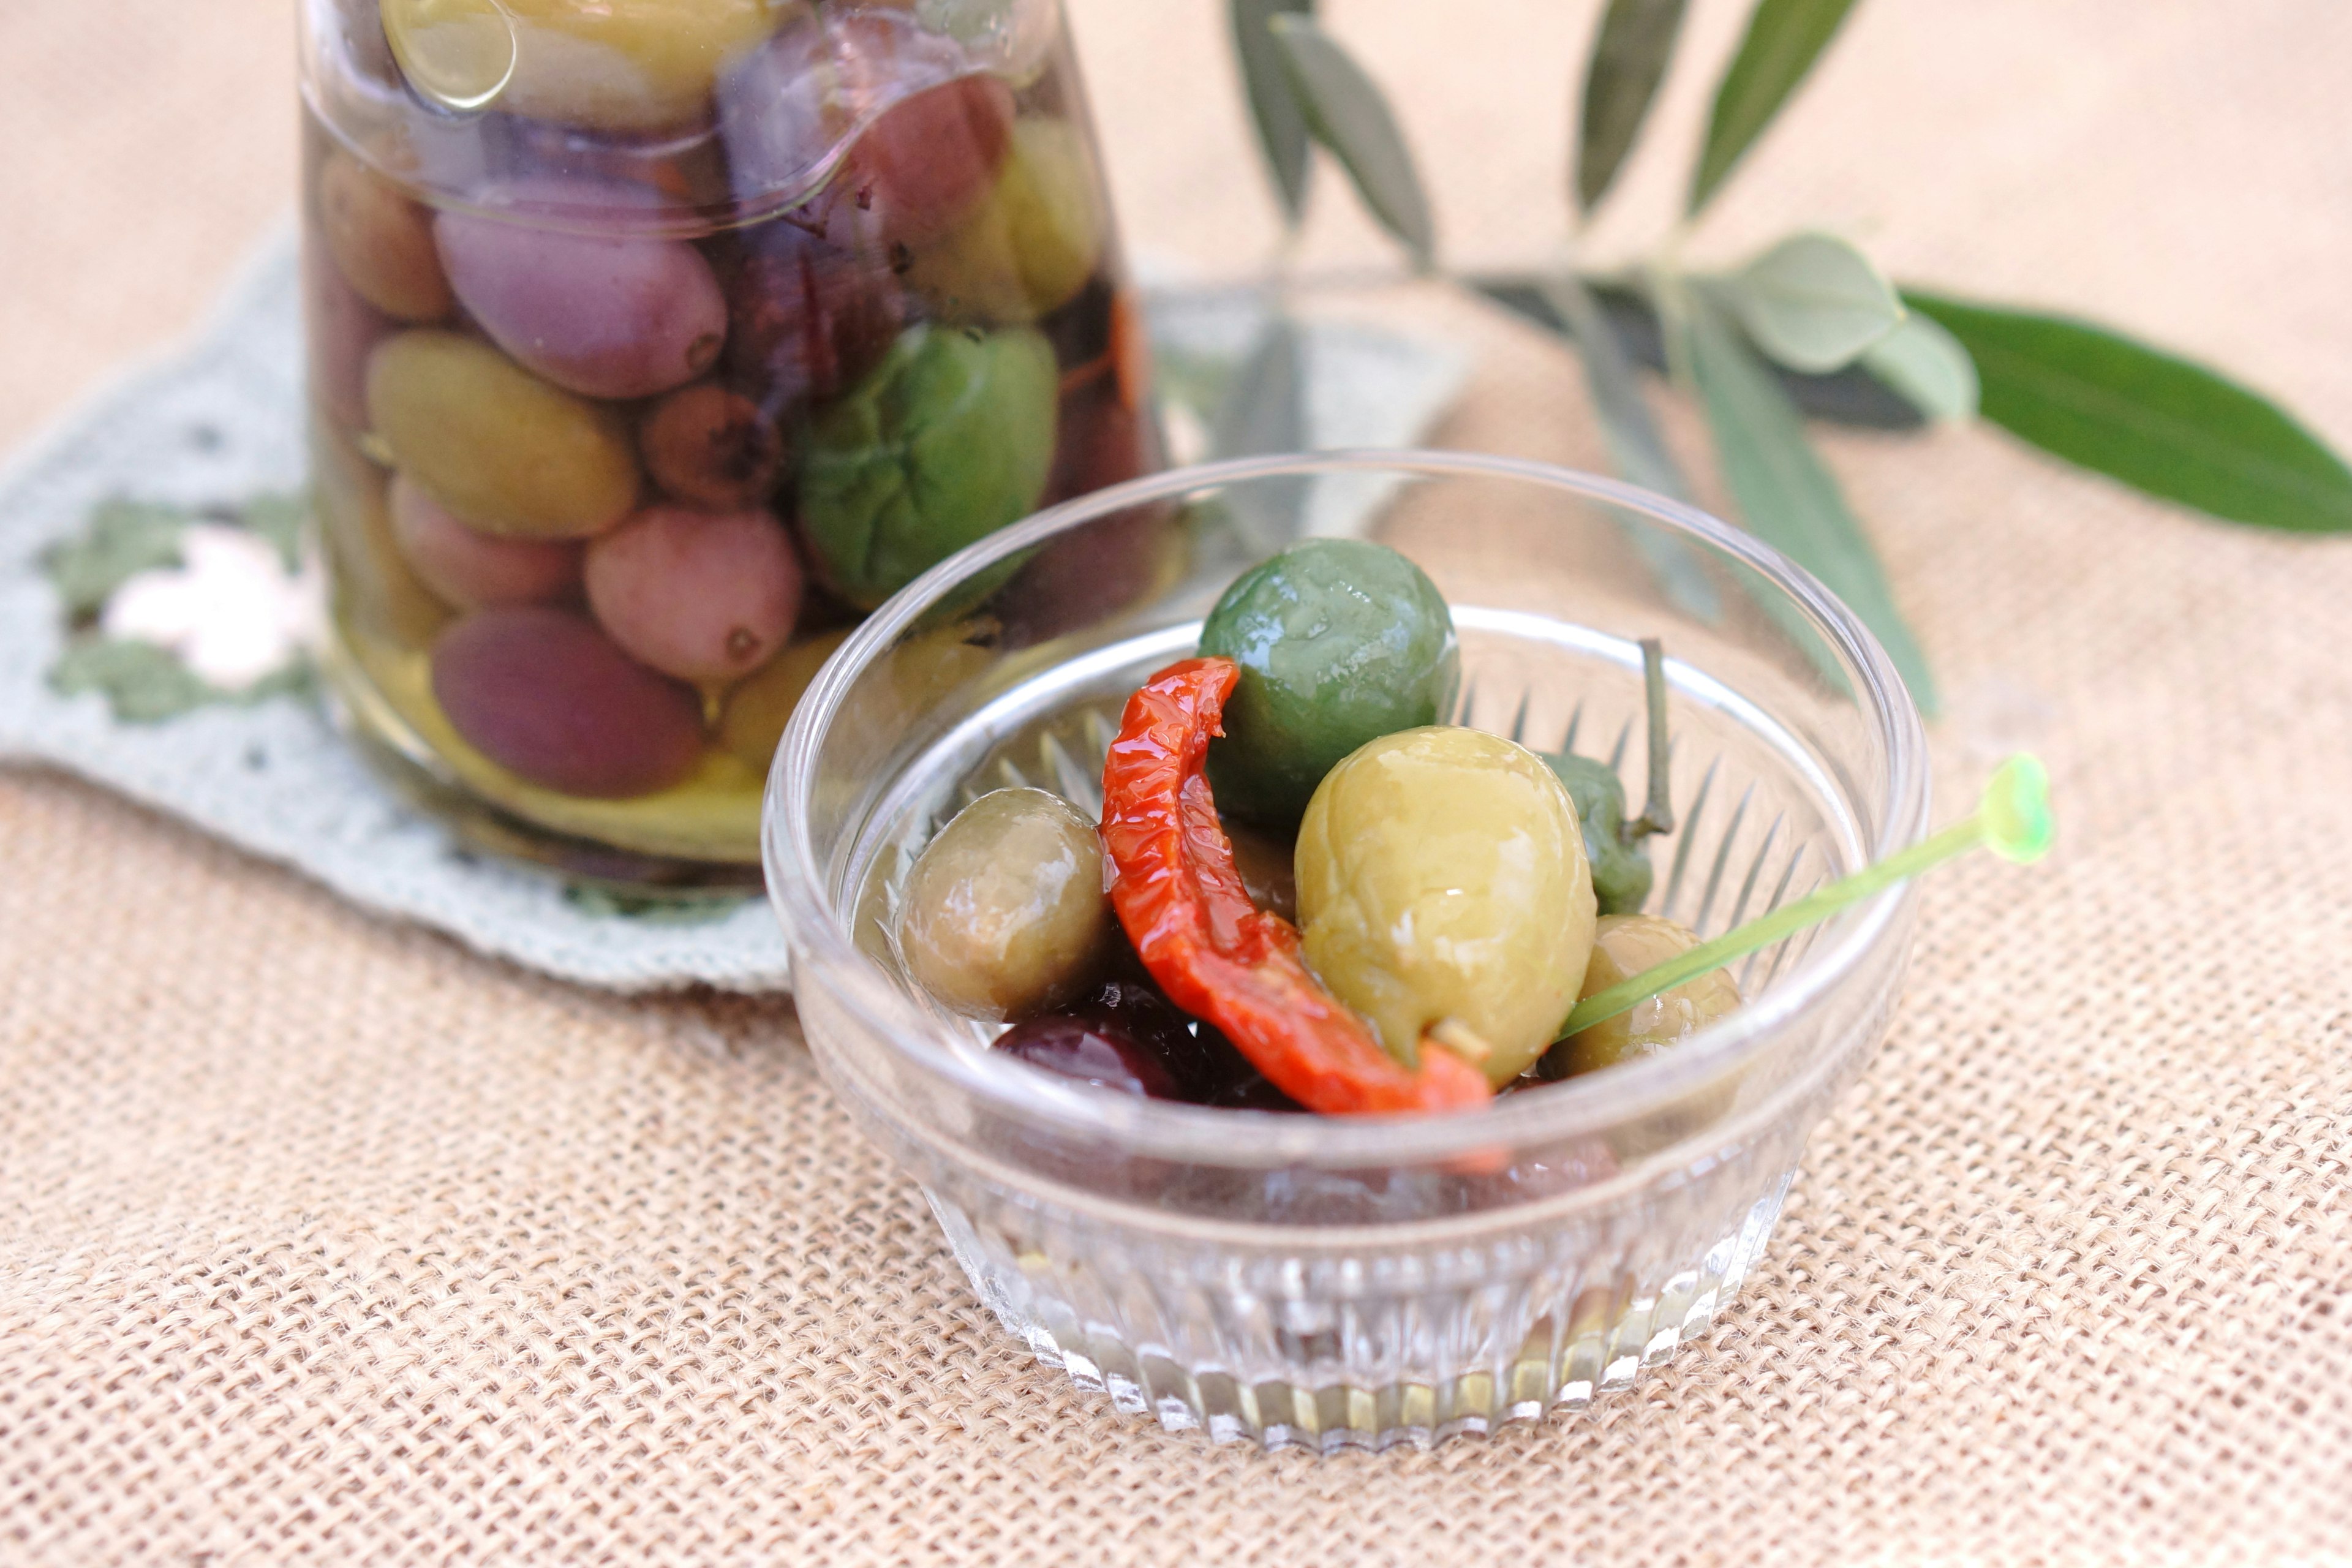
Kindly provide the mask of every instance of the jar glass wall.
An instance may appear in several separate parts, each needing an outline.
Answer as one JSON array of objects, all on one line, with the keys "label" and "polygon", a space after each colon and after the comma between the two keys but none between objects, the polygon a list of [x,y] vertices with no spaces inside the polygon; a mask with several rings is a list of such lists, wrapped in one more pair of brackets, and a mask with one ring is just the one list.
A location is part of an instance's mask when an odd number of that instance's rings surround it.
[{"label": "jar glass wall", "polygon": [[651,0],[621,8],[583,0],[304,0],[303,237],[314,501],[332,598],[329,684],[363,750],[481,844],[634,889],[756,884],[761,783],[798,692],[850,626],[933,563],[1039,507],[1159,467],[1143,325],[1119,259],[1089,119],[1055,0]]}]

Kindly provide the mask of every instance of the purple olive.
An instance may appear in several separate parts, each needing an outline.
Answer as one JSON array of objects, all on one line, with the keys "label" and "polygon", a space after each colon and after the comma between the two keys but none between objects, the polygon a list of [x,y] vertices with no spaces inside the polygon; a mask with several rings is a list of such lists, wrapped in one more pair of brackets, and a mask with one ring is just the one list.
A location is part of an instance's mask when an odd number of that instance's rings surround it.
[{"label": "purple olive", "polygon": [[459,521],[404,475],[395,475],[390,488],[390,519],[394,540],[415,574],[445,602],[463,609],[553,601],[576,590],[581,577],[582,546],[576,542],[509,539],[484,533]]},{"label": "purple olive", "polygon": [[[458,300],[497,343],[520,363],[561,387],[595,398],[625,399],[654,395],[694,380],[717,362],[727,333],[725,300],[709,264],[694,245],[649,234],[567,232],[498,216],[450,211],[435,220],[440,253]],[[585,210],[603,201],[612,210],[608,230],[627,230],[658,216],[661,198],[638,187],[582,183],[532,182],[487,192],[482,205],[519,209]]]},{"label": "purple olive", "polygon": [[766,511],[748,510],[714,514],[666,505],[646,508],[588,548],[584,574],[588,600],[604,630],[631,656],[662,672],[687,680],[725,682],[751,673],[784,647],[796,618],[803,583],[801,569],[782,525]]},{"label": "purple olive", "polygon": [[625,798],[656,792],[682,780],[695,766],[702,747],[700,703],[694,690],[634,663],[590,621],[570,611],[542,606],[514,606],[479,611],[444,631],[433,645],[433,694],[458,735],[488,758],[530,783],[587,798]]},{"label": "purple olive", "polygon": [[886,264],[836,247],[787,222],[778,220],[744,233],[740,255],[729,270],[727,290],[731,326],[727,355],[729,375],[772,417],[786,416],[804,403],[837,397],[876,366],[895,341],[905,321],[902,295]]}]

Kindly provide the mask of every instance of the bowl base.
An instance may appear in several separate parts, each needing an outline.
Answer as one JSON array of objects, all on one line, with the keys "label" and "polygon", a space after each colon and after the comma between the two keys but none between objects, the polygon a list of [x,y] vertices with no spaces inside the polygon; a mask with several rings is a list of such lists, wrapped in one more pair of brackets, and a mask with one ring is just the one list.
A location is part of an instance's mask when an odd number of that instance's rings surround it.
[{"label": "bowl base", "polygon": [[[1349,1364],[1391,1368],[1403,1358],[1397,1344],[1331,1334],[1276,1334],[1272,1350],[1339,1349],[1338,1357],[1284,1357],[1282,1365],[1239,1368],[1150,1342],[1079,1310],[1079,1300],[1104,1300],[1113,1280],[1045,1261],[1045,1255],[1002,1234],[990,1237],[967,1212],[929,1189],[925,1194],[975,1293],[1006,1331],[1083,1392],[1106,1395],[1121,1414],[1153,1416],[1169,1432],[1203,1432],[1215,1443],[1255,1442],[1266,1449],[1300,1447],[1325,1454],[1349,1449],[1428,1448],[1454,1436],[1481,1436],[1560,1408],[1580,1414],[1598,1397],[1631,1387],[1642,1373],[1708,1332],[1767,1246],[1796,1172],[1775,1178],[1738,1222],[1683,1268],[1623,1270],[1605,1284],[1575,1270],[1576,1289],[1544,1296],[1532,1279],[1362,1304],[1356,1317],[1367,1322],[1413,1322],[1416,1341],[1454,1344],[1509,1342],[1503,1325],[1524,1323],[1514,1350],[1430,1376],[1351,1374]],[[1217,1303],[1213,1317],[1236,1321],[1263,1314],[1262,1306],[1231,1300]]]}]

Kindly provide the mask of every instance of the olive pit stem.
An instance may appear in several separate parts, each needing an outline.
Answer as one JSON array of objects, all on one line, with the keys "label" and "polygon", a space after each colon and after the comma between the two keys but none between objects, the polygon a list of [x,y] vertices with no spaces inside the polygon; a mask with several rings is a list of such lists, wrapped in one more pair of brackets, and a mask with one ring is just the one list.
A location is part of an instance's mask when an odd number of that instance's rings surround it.
[{"label": "olive pit stem", "polygon": [[1664,677],[1662,643],[1656,637],[1640,639],[1643,660],[1646,709],[1645,721],[1648,764],[1647,794],[1642,816],[1622,826],[1622,840],[1630,846],[1649,836],[1672,834],[1675,825],[1669,776],[1671,741],[1667,721],[1667,688]]}]

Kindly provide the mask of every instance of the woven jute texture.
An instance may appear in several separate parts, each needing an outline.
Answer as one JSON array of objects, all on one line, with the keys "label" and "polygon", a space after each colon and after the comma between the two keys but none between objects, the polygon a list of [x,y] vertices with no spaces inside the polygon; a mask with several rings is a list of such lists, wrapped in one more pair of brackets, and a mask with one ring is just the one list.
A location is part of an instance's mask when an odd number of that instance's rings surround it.
[{"label": "woven jute texture", "polygon": [[[2011,746],[2037,748],[2057,779],[2064,845],[2042,869],[1969,864],[1934,880],[1906,1000],[1888,1047],[1820,1131],[1762,1269],[1712,1338],[1596,1410],[1415,1455],[1270,1458],[1143,1427],[1028,1365],[969,1298],[917,1194],[859,1142],[811,1068],[787,1004],[591,997],[356,914],[300,882],[53,775],[0,773],[0,1561],[60,1564],[423,1562],[1228,1563],[2346,1562],[2352,1546],[2352,544],[2272,538],[2189,518],[1973,433],[1828,441],[1949,693],[1933,743],[1948,809]],[[2352,11],[2330,0],[2149,5],[2132,0],[1874,0],[1699,242],[1727,256],[1801,216],[1863,235],[1905,276],[2095,311],[2233,366],[2352,446],[2352,142],[2338,132]],[[291,109],[285,5],[14,0],[0,8],[0,441],[13,441],[117,362],[188,321],[289,198]],[[1554,238],[1570,66],[1593,3],[1328,7],[1402,99],[1460,257],[1535,256]],[[1087,0],[1076,20],[1136,247],[1204,269],[1234,267],[1272,235],[1221,58],[1222,5]],[[1591,464],[1599,459],[1573,370],[1534,338],[1428,291],[1386,290],[1357,302],[1452,327],[1483,357],[1449,441]],[[1708,0],[1614,242],[1675,200],[1674,165],[1742,7]],[[1383,253],[1328,185],[1307,253],[1316,266],[1360,266]]]}]

